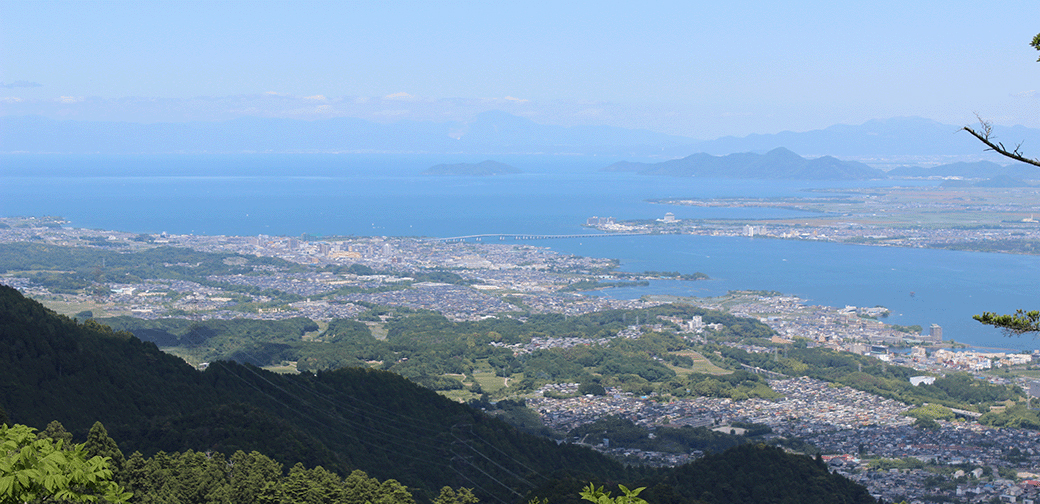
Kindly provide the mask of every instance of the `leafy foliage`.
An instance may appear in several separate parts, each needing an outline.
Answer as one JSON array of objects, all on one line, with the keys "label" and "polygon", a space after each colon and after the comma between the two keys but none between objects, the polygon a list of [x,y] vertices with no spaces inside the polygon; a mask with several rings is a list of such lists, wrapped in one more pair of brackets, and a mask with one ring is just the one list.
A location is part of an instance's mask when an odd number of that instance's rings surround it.
[{"label": "leafy foliage", "polygon": [[473,494],[472,489],[466,488],[453,489],[450,487],[446,486],[442,488],[440,493],[436,499],[434,499],[433,504],[476,504],[480,500]]},{"label": "leafy foliage", "polygon": [[618,485],[623,494],[615,498],[610,497],[611,493],[604,490],[602,485],[598,487],[589,482],[589,485],[583,489],[580,495],[582,499],[597,504],[649,504],[644,499],[637,497],[646,487],[642,487],[631,490],[623,485]]},{"label": "leafy foliage", "polygon": [[37,436],[34,429],[24,425],[0,426],[0,493],[0,503],[19,503],[53,498],[59,501],[76,502],[97,502],[102,499],[111,503],[124,503],[132,496],[112,480],[113,473],[109,467],[107,458],[99,456],[89,457],[83,444],[75,446],[70,450],[63,449],[63,442]]}]

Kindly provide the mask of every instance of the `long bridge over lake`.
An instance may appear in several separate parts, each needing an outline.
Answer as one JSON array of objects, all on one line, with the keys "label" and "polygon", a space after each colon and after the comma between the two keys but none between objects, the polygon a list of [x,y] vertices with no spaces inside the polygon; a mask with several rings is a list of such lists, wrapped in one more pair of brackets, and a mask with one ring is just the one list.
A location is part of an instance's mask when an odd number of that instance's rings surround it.
[{"label": "long bridge over lake", "polygon": [[532,240],[555,239],[580,238],[595,238],[610,237],[647,235],[651,233],[639,232],[641,233],[591,233],[569,234],[520,234],[498,233],[479,234],[440,238],[430,238],[426,240],[430,241],[453,242],[470,240],[477,241],[481,241],[485,239],[496,239],[502,241],[509,239],[516,240]]}]

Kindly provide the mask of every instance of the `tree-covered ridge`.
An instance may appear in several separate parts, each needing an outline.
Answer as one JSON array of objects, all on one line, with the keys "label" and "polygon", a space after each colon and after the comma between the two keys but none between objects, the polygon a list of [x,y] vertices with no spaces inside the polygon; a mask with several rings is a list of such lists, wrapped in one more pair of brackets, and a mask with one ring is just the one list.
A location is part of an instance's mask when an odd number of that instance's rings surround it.
[{"label": "tree-covered ridge", "polygon": [[[111,501],[158,504],[175,503],[219,504],[248,503],[304,504],[414,504],[418,501],[430,501],[434,504],[476,504],[481,500],[472,487],[444,485],[436,492],[418,495],[395,479],[380,481],[359,469],[341,474],[324,468],[297,463],[287,466],[257,451],[235,451],[231,456],[216,450],[198,451],[158,452],[149,457],[137,452],[125,457],[100,423],[95,423],[85,443],[73,446],[74,452],[63,451],[71,437],[59,422],[54,421],[36,437],[54,453],[65,454],[74,459],[89,459],[103,471],[103,488],[110,489]],[[725,503],[756,502],[827,502],[872,503],[864,488],[827,471],[820,461],[762,445],[746,445],[730,449],[680,468],[656,471],[624,478],[650,489],[645,495],[650,501],[677,504]],[[570,503],[589,496],[572,488],[579,481],[589,481],[574,471],[547,478],[532,472],[527,476],[538,479],[534,489],[515,492],[508,498],[490,498],[499,502],[535,502]],[[764,497],[762,486],[772,486],[775,495]],[[628,492],[624,484],[614,483],[627,495],[635,495],[642,491]],[[20,431],[32,431],[24,426],[16,426]],[[6,474],[0,466],[0,482]],[[635,503],[645,501],[616,500]]]},{"label": "tree-covered ridge", "polygon": [[238,451],[229,456],[214,451],[200,452],[189,450],[179,453],[160,452],[150,457],[144,457],[137,451],[127,459],[126,468],[118,475],[120,480],[135,496],[130,503],[176,504],[186,502],[204,504],[259,503],[290,504],[414,504],[415,500],[409,489],[394,479],[388,479],[381,482],[360,470],[351,471],[345,478],[320,466],[309,468],[300,463],[294,464],[286,473],[280,463],[260,453]]},{"label": "tree-covered ridge", "polygon": [[780,448],[763,445],[744,444],[719,454],[711,455],[676,469],[666,480],[671,488],[647,485],[649,490],[641,496],[656,504],[670,504],[679,502],[683,499],[697,499],[709,504],[739,503],[773,504],[873,504],[875,501],[864,488],[837,474],[831,474],[821,459],[787,454]]},{"label": "tree-covered ridge", "polygon": [[884,172],[855,161],[842,161],[830,156],[825,156],[811,160],[802,157],[781,146],[763,154],[758,154],[749,152],[732,154],[725,156],[714,156],[703,152],[682,158],[656,163],[637,163],[622,161],[606,167],[602,171],[631,171],[643,174],[685,177],[695,176],[702,177],[817,180],[860,180],[886,178]]},{"label": "tree-covered ridge", "polygon": [[909,380],[911,376],[920,375],[919,371],[906,367],[888,364],[877,359],[846,352],[839,352],[825,348],[812,348],[797,345],[781,353],[752,353],[736,348],[717,346],[710,347],[729,363],[744,364],[792,376],[805,376],[849,386],[853,388],[910,404],[936,403],[945,406],[985,412],[992,404],[1022,397],[1021,389],[979,380],[966,373],[952,373],[942,377],[937,377],[934,383],[914,386]]},{"label": "tree-covered ridge", "polygon": [[[152,342],[163,348],[181,348],[190,352],[201,362],[217,360],[229,360],[261,366],[278,363],[284,360],[296,360],[314,345],[308,345],[303,338],[308,333],[317,331],[320,327],[313,321],[303,316],[278,320],[234,319],[214,319],[199,321],[181,318],[141,319],[125,316],[97,319],[97,321],[118,330],[125,330],[145,341]],[[343,326],[349,325],[370,336],[368,329],[361,322],[343,321],[337,324],[337,332],[344,332]]]},{"label": "tree-covered ridge", "polygon": [[288,271],[300,270],[301,266],[276,258],[243,255],[230,253],[201,252],[168,246],[151,248],[134,253],[86,247],[73,247],[24,242],[0,244],[0,273],[16,271],[35,271],[29,278],[55,292],[72,292],[89,287],[98,282],[137,283],[149,278],[187,280],[207,284],[206,276],[213,275],[251,274],[258,267],[276,267]]},{"label": "tree-covered ridge", "polygon": [[[9,287],[0,287],[0,403],[14,422],[40,427],[59,417],[73,434],[82,435],[98,420],[106,424],[125,451],[141,451],[146,454],[187,450],[262,451],[286,466],[301,462],[346,474],[358,467],[381,479],[395,478],[426,496],[436,492],[444,482],[467,478],[478,482],[481,496],[508,496],[530,484],[530,474],[550,475],[562,470],[619,477],[627,472],[620,465],[590,450],[572,446],[558,446],[553,441],[525,434],[499,421],[385,371],[357,368],[290,376],[276,374],[230,362],[215,362],[203,373],[127,333],[114,332],[91,321],[84,324],[56,315]],[[509,458],[491,458],[494,453],[509,453]]]},{"label": "tree-covered ridge", "polygon": [[738,445],[751,441],[753,436],[771,432],[769,426],[746,424],[753,427],[746,436],[717,432],[704,427],[672,427],[662,426],[655,429],[652,436],[650,430],[622,417],[610,415],[588,424],[581,425],[568,432],[568,437],[576,439],[580,442],[597,443],[603,439],[608,439],[611,447],[631,448],[643,450],[674,453],[690,453],[696,451],[711,453],[719,453]]},{"label": "tree-covered ridge", "polygon": [[[459,378],[483,369],[511,381],[511,389],[505,393],[526,393],[547,382],[585,382],[595,379],[602,384],[644,394],[656,391],[680,396],[707,395],[738,398],[771,396],[762,378],[741,375],[738,384],[723,378],[696,388],[692,387],[710,377],[679,377],[673,368],[690,369],[694,361],[678,353],[689,349],[689,341],[672,332],[649,332],[637,338],[616,337],[636,323],[662,323],[660,316],[684,318],[700,315],[706,324],[721,324],[721,337],[750,338],[768,337],[773,332],[759,321],[684,305],[664,305],[641,310],[611,310],[574,317],[552,314],[531,315],[523,318],[499,317],[467,322],[454,322],[435,312],[372,309],[386,318],[386,339],[376,339],[364,323],[345,319],[332,320],[323,332],[305,340],[304,335],[319,328],[314,322],[302,317],[271,322],[244,319],[195,321],[184,319],[145,320],[127,317],[100,319],[103,323],[134,333],[139,338],[195,355],[201,361],[228,359],[264,366],[292,360],[300,371],[374,366],[389,370],[430,388],[442,390],[463,388]],[[575,338],[585,342],[569,348],[539,348],[529,352],[517,349],[537,338]]]},{"label": "tree-covered ridge", "polygon": [[[653,504],[877,504],[865,488],[837,474],[831,474],[821,459],[787,453],[783,449],[761,444],[744,444],[673,469],[662,470],[625,486],[629,488],[645,488],[637,497]],[[575,478],[550,481],[532,494],[538,499],[545,499],[554,504],[581,504],[582,489],[588,487],[590,481]],[[594,479],[592,485],[615,494],[626,494],[617,481]]]},{"label": "tree-covered ridge", "polygon": [[[420,502],[438,499],[444,486],[471,488],[484,501],[523,502],[538,489],[561,488],[567,480],[654,481],[652,486],[678,504],[695,502],[696,494],[677,494],[682,479],[669,479],[673,473],[626,468],[588,449],[535,437],[385,371],[358,368],[285,376],[230,362],[216,362],[202,373],[128,334],[58,316],[10,288],[0,286],[0,401],[12,421],[40,427],[56,439],[86,436],[88,454],[109,457],[118,472],[127,473],[126,488],[142,496],[155,492],[166,500],[141,500],[147,502],[335,502],[337,475],[346,486],[358,469],[382,481],[396,479]],[[276,466],[293,468],[280,481],[280,490],[258,482]],[[473,504],[463,491],[437,504]],[[753,455],[744,457],[749,472],[759,465]],[[578,492],[554,495],[553,502],[561,502]],[[68,429],[47,422],[60,417]],[[142,452],[123,459],[122,452]],[[174,473],[185,479],[174,484]]]},{"label": "tree-covered ridge", "polygon": [[[258,452],[237,451],[229,457],[218,451],[167,453],[161,451],[148,458],[137,452],[126,458],[100,422],[94,424],[85,443],[71,444],[72,437],[59,421],[53,421],[39,434],[25,425],[0,426],[0,502],[96,502],[229,504],[234,503],[321,504],[414,504],[415,500],[408,489],[395,480],[378,481],[357,469],[344,478],[319,466],[309,469],[297,462],[286,473],[280,463]],[[469,501],[439,500],[437,504],[475,504],[476,500],[466,487],[456,490],[446,487],[441,490],[441,495],[470,496]]]}]

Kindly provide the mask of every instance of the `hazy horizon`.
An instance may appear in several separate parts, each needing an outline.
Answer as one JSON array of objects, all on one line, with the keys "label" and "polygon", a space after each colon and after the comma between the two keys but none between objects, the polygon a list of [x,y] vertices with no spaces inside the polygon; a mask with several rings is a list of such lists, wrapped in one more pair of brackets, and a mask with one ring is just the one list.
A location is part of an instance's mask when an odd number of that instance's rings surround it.
[{"label": "hazy horizon", "polygon": [[1000,9],[964,2],[882,2],[834,4],[809,0],[768,6],[755,3],[700,4],[656,3],[648,5],[573,3],[474,4],[282,2],[98,2],[46,3],[4,0],[0,4],[0,116],[37,115],[54,119],[154,122],[219,121],[243,117],[310,119],[353,117],[385,123],[399,121],[468,122],[484,111],[499,110],[547,125],[617,126],[700,139],[822,129],[835,124],[861,124],[869,120],[917,116],[948,124],[972,124],[975,112],[996,124],[1040,127],[1039,63],[1028,42],[1038,29],[1040,5],[1023,1],[1001,3]]}]

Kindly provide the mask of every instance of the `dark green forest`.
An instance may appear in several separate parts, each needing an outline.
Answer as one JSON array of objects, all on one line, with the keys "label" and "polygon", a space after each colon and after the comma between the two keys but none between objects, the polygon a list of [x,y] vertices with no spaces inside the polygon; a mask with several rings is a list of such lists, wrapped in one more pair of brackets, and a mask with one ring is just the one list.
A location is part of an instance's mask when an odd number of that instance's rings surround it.
[{"label": "dark green forest", "polygon": [[609,439],[610,446],[673,453],[689,453],[697,451],[709,453],[718,453],[738,445],[753,441],[753,436],[770,433],[769,426],[749,424],[748,436],[728,434],[713,431],[705,427],[657,427],[651,437],[649,429],[635,424],[631,420],[611,415],[572,429],[567,436],[578,441],[598,443],[602,439]]},{"label": "dark green forest", "polygon": [[[300,462],[288,467],[261,453],[237,451],[230,455],[212,450],[202,451],[158,452],[149,457],[136,452],[126,456],[101,423],[95,422],[82,445],[87,457],[102,456],[113,473],[112,480],[133,495],[129,502],[162,504],[173,503],[221,504],[240,503],[313,504],[416,504],[412,490],[393,479],[379,481],[358,468],[344,476],[320,466],[309,468]],[[679,468],[649,471],[630,480],[650,488],[645,495],[653,503],[694,504],[752,502],[773,503],[806,502],[873,503],[865,489],[837,475],[831,475],[818,459],[788,454],[777,448],[759,444],[743,444]],[[573,487],[591,480],[604,484],[596,475],[585,479],[570,473],[548,478],[537,475],[537,484],[517,501],[490,496],[484,498],[500,502],[578,502]],[[431,499],[434,504],[475,504],[480,498],[471,487],[444,485]],[[60,422],[53,421],[37,436],[61,442],[70,450],[76,441]],[[607,481],[613,487],[621,482]]]},{"label": "dark green forest", "polygon": [[[829,471],[821,459],[789,454],[780,448],[759,444],[750,443],[740,445],[720,453],[709,455],[694,462],[672,469],[662,470],[638,479],[629,488],[647,487],[639,496],[652,504],[684,504],[688,503],[719,504],[751,503],[760,504],[875,504],[876,502],[863,487]],[[578,493],[589,482],[574,478],[562,478],[547,483],[533,492],[536,497],[547,498],[554,504],[579,504]],[[614,481],[607,481],[606,485],[616,494],[620,494]],[[604,480],[593,480],[598,485]]]},{"label": "dark green forest", "polygon": [[[40,428],[59,419],[74,435],[83,436],[96,421],[101,421],[126,452],[139,451],[147,455],[188,450],[229,453],[259,451],[288,466],[300,462],[346,475],[359,467],[378,479],[398,479],[426,499],[447,482],[480,478],[482,495],[508,496],[525,487],[531,469],[545,475],[564,470],[615,478],[629,474],[625,468],[595,452],[522,433],[505,423],[418,386],[391,372],[361,368],[347,368],[314,374],[278,375],[247,365],[220,360],[202,372],[125,332],[118,332],[91,321],[81,324],[70,318],[58,316],[12,289],[0,286],[0,404],[12,421]],[[491,453],[509,453],[509,458],[491,459]]]},{"label": "dark green forest", "polygon": [[[226,491],[198,492],[201,488],[244,488],[219,460],[233,460],[281,482],[282,496],[293,495],[288,481],[304,479],[334,483],[316,486],[334,491],[359,470],[380,481],[397,480],[420,502],[433,501],[444,486],[471,488],[483,501],[523,502],[531,495],[553,496],[553,502],[562,502],[578,492],[559,493],[572,481],[649,481],[661,503],[742,502],[740,493],[727,494],[717,479],[704,488],[683,470],[630,469],[587,449],[529,435],[463,404],[455,403],[383,369],[348,368],[300,375],[276,375],[248,365],[219,360],[202,373],[127,332],[116,331],[90,320],[83,323],[55,314],[11,288],[0,286],[0,404],[11,422],[43,428],[58,419],[76,439],[84,439],[100,421],[122,453],[141,452],[118,463],[121,471],[135,470],[136,502],[165,502],[150,495],[195,495],[179,502],[244,502],[253,497],[210,498]],[[765,471],[785,468],[791,495],[800,495],[800,502],[863,502],[864,489],[814,466],[811,459],[763,447],[727,452],[699,463],[696,474],[715,463],[768,484],[773,480]],[[313,497],[287,497],[267,502],[331,502]],[[760,502],[788,502],[788,493],[780,492],[784,500],[764,500]],[[273,467],[292,468],[276,476]],[[270,463],[252,453],[263,453]]]}]

